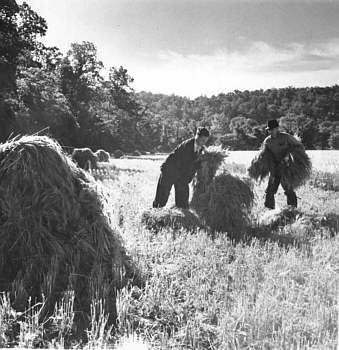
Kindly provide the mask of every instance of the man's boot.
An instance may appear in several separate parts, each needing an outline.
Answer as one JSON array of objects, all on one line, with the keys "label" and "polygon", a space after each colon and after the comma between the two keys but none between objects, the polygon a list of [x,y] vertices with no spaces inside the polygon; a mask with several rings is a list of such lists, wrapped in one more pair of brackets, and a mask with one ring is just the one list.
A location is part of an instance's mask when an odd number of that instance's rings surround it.
[{"label": "man's boot", "polygon": [[265,201],[264,205],[266,205],[264,206],[270,209],[275,209],[275,203],[274,194],[268,193],[266,193]]}]

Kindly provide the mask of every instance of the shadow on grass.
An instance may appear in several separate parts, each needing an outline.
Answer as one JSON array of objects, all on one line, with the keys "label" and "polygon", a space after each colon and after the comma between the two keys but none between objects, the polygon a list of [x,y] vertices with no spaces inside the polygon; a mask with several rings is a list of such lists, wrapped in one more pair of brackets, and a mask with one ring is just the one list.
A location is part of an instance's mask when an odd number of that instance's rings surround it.
[{"label": "shadow on grass", "polygon": [[[306,214],[295,208],[291,207],[285,207],[279,210],[265,212],[260,219],[254,222],[241,232],[222,232],[211,229],[194,211],[175,208],[171,208],[151,209],[144,212],[141,217],[141,222],[145,228],[156,234],[163,229],[170,228],[179,232],[182,228],[193,235],[201,229],[205,230],[212,240],[223,235],[230,239],[233,244],[251,244],[254,239],[264,244],[268,242],[276,243],[280,246],[286,248],[291,247],[304,248],[309,245],[315,236],[326,238],[334,237],[338,233],[339,223],[339,215],[335,213],[329,213],[325,215],[316,215]],[[173,235],[174,240],[177,235],[177,233]]]}]

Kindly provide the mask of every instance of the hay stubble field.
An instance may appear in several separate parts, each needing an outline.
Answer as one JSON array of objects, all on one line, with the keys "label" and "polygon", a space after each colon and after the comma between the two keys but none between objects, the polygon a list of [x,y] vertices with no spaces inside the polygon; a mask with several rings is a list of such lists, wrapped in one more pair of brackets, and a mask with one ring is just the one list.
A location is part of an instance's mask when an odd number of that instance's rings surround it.
[{"label": "hay stubble field", "polygon": [[[138,286],[130,284],[118,292],[117,301],[118,327],[112,334],[105,327],[107,320],[104,314],[94,314],[88,333],[86,348],[152,349],[338,349],[338,293],[339,237],[338,191],[339,161],[338,152],[315,151],[310,153],[316,173],[309,183],[297,190],[299,212],[306,218],[317,218],[315,226],[303,221],[290,222],[282,216],[278,224],[268,231],[261,224],[261,220],[280,215],[285,204],[285,196],[280,188],[276,197],[278,209],[270,212],[263,207],[263,197],[266,183],[254,184],[255,202],[251,215],[256,236],[251,239],[251,232],[244,232],[244,236],[231,240],[226,233],[218,233],[212,236],[207,230],[189,231],[168,227],[156,232],[146,229],[141,222],[142,213],[151,207],[162,160],[164,155],[137,157],[130,159],[111,159],[110,163],[92,172],[99,190],[106,195],[105,209],[111,225],[120,232],[127,250],[141,273],[142,283]],[[69,304],[60,304],[54,316],[59,322],[59,336],[49,343],[48,347],[79,347],[85,344],[67,341],[73,318]],[[38,313],[33,307],[27,314],[26,322],[22,323],[18,345],[22,347],[38,347],[43,327],[38,321]],[[226,160],[226,166],[231,173],[244,175],[254,152],[232,152]],[[0,320],[4,321],[0,326],[0,344],[7,346],[5,328],[12,311],[4,296],[1,301]],[[171,207],[175,203],[172,193],[167,206]]]},{"label": "hay stubble field", "polygon": [[[110,198],[110,214],[115,225],[119,226],[128,248],[144,275],[146,286],[142,289],[135,287],[123,291],[119,296],[118,309],[120,324],[120,332],[126,336],[138,335],[149,348],[176,349],[336,349],[338,340],[338,268],[339,264],[338,217],[338,192],[307,184],[297,191],[300,211],[306,215],[333,218],[331,229],[320,226],[311,231],[303,226],[282,224],[272,233],[272,237],[256,238],[246,242],[232,242],[223,232],[213,239],[204,231],[193,234],[168,228],[155,234],[145,229],[139,222],[143,211],[151,207],[162,157],[156,156],[154,160],[138,158],[134,159],[115,159],[110,161],[121,170],[115,181],[102,179],[103,184]],[[310,151],[310,155],[316,172],[330,174],[337,181],[339,168],[338,152]],[[233,152],[227,159],[228,167],[232,173],[243,173],[253,156],[254,152]],[[255,185],[255,205],[253,209],[253,221],[268,213],[263,204],[265,183]],[[285,204],[285,196],[280,188],[276,197],[278,207],[282,208]],[[173,192],[167,206],[171,207],[174,203]]]}]

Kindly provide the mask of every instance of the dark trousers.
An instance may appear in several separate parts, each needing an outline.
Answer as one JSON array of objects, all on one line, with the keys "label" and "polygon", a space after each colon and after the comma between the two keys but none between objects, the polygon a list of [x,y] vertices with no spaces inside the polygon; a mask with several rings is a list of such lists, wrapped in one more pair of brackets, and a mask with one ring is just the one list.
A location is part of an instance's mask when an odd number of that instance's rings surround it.
[{"label": "dark trousers", "polygon": [[153,203],[153,208],[160,208],[165,206],[168,200],[169,195],[172,187],[174,184],[175,192],[175,205],[179,208],[183,208],[185,209],[189,207],[188,201],[189,199],[189,182],[186,181],[178,176],[178,174],[174,174],[174,170],[162,170],[158,182],[155,199]]},{"label": "dark trousers", "polygon": [[272,209],[276,208],[275,207],[275,201],[274,197],[277,191],[280,184],[283,188],[286,196],[287,198],[287,205],[291,205],[292,206],[297,207],[297,198],[296,194],[291,186],[287,183],[281,180],[281,176],[278,172],[276,173],[271,173],[269,178],[268,185],[266,189],[265,203],[265,207]]}]

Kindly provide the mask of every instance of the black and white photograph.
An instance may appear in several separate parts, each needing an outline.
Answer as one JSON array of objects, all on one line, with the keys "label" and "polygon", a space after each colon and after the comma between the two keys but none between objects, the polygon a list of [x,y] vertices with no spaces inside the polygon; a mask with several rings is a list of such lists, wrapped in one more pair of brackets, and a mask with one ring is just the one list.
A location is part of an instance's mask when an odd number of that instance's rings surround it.
[{"label": "black and white photograph", "polygon": [[159,350],[338,350],[339,328],[339,0],[0,0],[0,348]]}]

